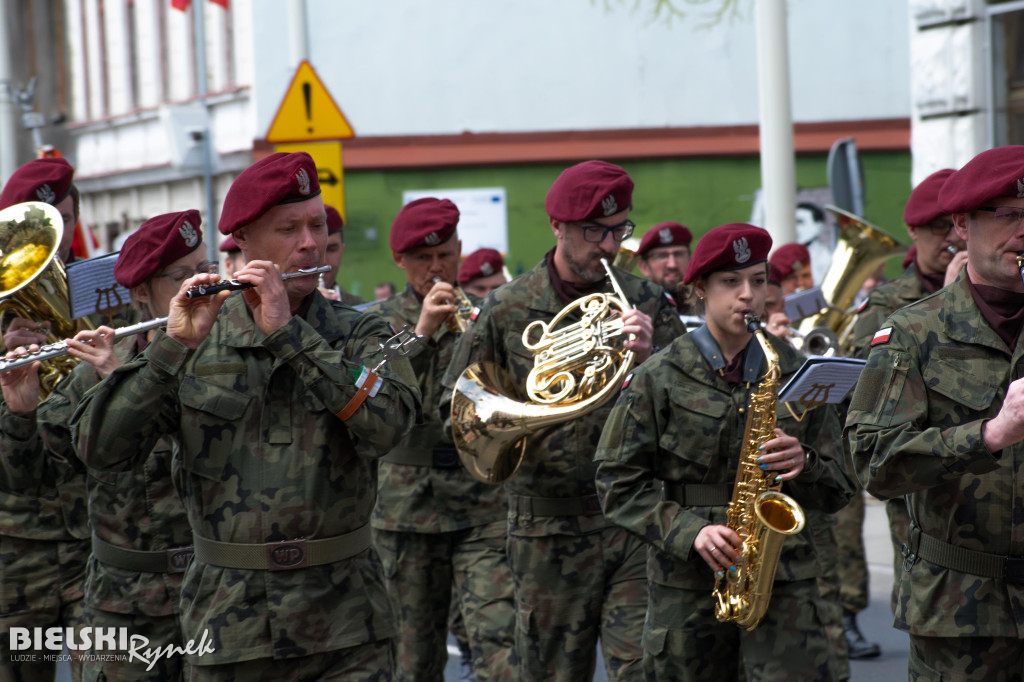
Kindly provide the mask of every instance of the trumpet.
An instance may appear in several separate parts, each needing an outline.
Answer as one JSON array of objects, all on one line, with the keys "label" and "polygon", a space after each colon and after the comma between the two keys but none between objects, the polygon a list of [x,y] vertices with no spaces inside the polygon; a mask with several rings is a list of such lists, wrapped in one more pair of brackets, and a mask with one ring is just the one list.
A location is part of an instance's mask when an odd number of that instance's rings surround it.
[{"label": "trumpet", "polygon": [[[70,353],[65,341],[40,346],[38,350],[27,353],[10,360],[0,360],[0,373],[11,371],[38,361],[45,361],[65,356]],[[169,318],[162,317],[116,329],[114,333],[115,340],[128,336],[145,332],[158,327],[164,326]]]},{"label": "trumpet", "polygon": [[1023,282],[1024,280],[1024,251],[1017,253],[1016,259],[1019,271]]},{"label": "trumpet", "polygon": [[[236,279],[227,279],[212,284],[191,286],[186,292],[185,296],[189,299],[201,296],[214,295],[222,291],[229,291],[242,290],[254,288],[254,284],[247,282],[242,282]],[[295,278],[315,275],[329,271],[332,266],[324,265],[319,267],[303,269],[281,275],[282,280],[287,280]]]},{"label": "trumpet", "polygon": [[[455,282],[453,289],[455,299],[454,304],[458,307],[454,314],[448,319],[447,323],[449,331],[454,332],[464,332],[468,327],[469,323],[474,307],[474,305],[459,285]],[[435,284],[444,280],[440,277],[436,277],[432,279]]]}]

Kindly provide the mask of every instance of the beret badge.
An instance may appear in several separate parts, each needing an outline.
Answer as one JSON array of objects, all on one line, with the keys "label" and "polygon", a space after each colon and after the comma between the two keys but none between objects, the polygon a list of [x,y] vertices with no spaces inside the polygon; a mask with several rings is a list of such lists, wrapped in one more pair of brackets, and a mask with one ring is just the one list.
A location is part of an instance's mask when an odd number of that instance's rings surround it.
[{"label": "beret badge", "polygon": [[187,247],[192,248],[198,243],[199,239],[198,233],[192,225],[188,221],[184,221],[178,230],[184,241]]},{"label": "beret badge", "polygon": [[614,195],[609,194],[601,203],[603,212],[605,216],[610,216],[617,212],[618,208]]},{"label": "beret badge", "polygon": [[1024,198],[1024,179],[1017,179],[1016,183],[1017,191],[1017,198]]},{"label": "beret badge", "polygon": [[310,194],[310,179],[308,174],[304,168],[301,168],[296,172],[295,177],[297,188],[299,193],[304,196]]},{"label": "beret badge", "polygon": [[440,243],[440,237],[436,232],[432,232],[427,235],[424,239],[425,244],[429,246],[434,246]]},{"label": "beret badge", "polygon": [[481,263],[480,268],[481,273],[486,276],[490,276],[494,274],[494,270],[490,262],[485,261]]},{"label": "beret badge", "polygon": [[44,184],[36,189],[36,194],[40,201],[51,204],[54,204],[57,196],[49,184]]},{"label": "beret badge", "polygon": [[744,237],[733,241],[733,248],[735,256],[735,261],[740,264],[747,262],[751,256],[751,251],[748,245],[748,240]]},{"label": "beret badge", "polygon": [[659,238],[661,243],[665,245],[671,244],[673,239],[672,232],[670,228],[662,228],[659,232]]}]

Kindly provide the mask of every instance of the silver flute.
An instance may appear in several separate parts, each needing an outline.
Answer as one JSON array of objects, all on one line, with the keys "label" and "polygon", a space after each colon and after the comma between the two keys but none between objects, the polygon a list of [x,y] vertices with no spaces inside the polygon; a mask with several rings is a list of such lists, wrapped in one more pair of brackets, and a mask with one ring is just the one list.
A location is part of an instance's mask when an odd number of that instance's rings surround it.
[{"label": "silver flute", "polygon": [[[254,284],[247,282],[242,282],[236,279],[229,279],[210,284],[196,285],[189,288],[184,296],[189,299],[201,296],[213,295],[223,291],[229,291],[242,290],[254,288]],[[324,265],[319,267],[303,269],[282,274],[282,280],[315,275],[329,271],[332,266]]]},{"label": "silver flute", "polygon": [[[49,360],[69,354],[69,349],[64,341],[40,346],[38,350],[22,355],[10,360],[0,360],[0,374],[31,364],[32,362]],[[114,338],[118,339],[128,336],[142,333],[166,324],[168,317],[162,317],[119,328],[114,331]]]}]

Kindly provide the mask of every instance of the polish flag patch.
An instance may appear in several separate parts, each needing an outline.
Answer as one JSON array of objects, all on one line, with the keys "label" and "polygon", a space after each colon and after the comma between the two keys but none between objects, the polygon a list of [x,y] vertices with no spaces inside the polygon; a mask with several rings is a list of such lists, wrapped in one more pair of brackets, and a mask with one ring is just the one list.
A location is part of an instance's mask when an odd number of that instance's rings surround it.
[{"label": "polish flag patch", "polygon": [[861,303],[856,310],[857,314],[863,311],[867,306],[869,302],[869,299],[865,298]]},{"label": "polish flag patch", "polygon": [[481,310],[479,306],[473,308],[473,310],[471,314],[470,319],[471,322],[476,321],[477,317],[478,317]]},{"label": "polish flag patch", "polygon": [[882,344],[887,343],[890,339],[893,327],[888,327],[879,330],[875,333],[870,344],[871,347]]}]

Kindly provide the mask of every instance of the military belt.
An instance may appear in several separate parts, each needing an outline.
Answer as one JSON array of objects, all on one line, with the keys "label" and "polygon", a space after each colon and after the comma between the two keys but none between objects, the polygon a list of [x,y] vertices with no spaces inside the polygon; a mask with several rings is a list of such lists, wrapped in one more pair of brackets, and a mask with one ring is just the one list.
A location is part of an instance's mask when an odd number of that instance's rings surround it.
[{"label": "military belt", "polygon": [[733,490],[733,483],[705,484],[687,484],[671,481],[664,481],[664,488],[665,499],[675,502],[683,506],[700,507],[723,506],[728,505],[731,501]]},{"label": "military belt", "polygon": [[224,568],[273,571],[292,570],[338,562],[352,557],[369,548],[372,540],[370,525],[366,525],[354,531],[338,536],[309,540],[303,538],[262,544],[248,544],[220,542],[194,535],[196,560]]},{"label": "military belt", "polygon": [[557,498],[509,495],[509,510],[521,514],[528,514],[539,517],[564,516],[592,516],[602,514],[600,498],[595,494],[571,498]]},{"label": "military belt", "polygon": [[108,566],[133,571],[157,573],[177,573],[184,572],[193,555],[193,546],[188,546],[173,548],[161,551],[146,551],[129,549],[113,545],[93,535],[92,542],[92,553],[98,561]]},{"label": "military belt", "polygon": [[1009,583],[1024,584],[1024,557],[1012,557],[971,550],[941,540],[920,532],[917,556],[936,565],[970,575],[1003,580]]},{"label": "military belt", "polygon": [[424,466],[445,469],[459,468],[461,465],[456,448],[452,447],[420,448],[398,447],[387,454],[382,460],[389,463],[416,466]]}]

